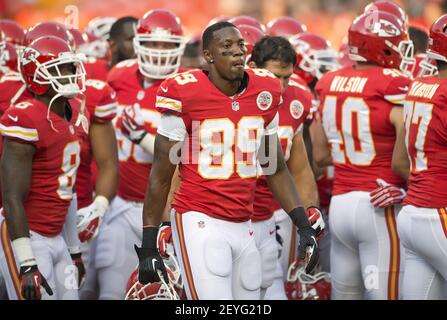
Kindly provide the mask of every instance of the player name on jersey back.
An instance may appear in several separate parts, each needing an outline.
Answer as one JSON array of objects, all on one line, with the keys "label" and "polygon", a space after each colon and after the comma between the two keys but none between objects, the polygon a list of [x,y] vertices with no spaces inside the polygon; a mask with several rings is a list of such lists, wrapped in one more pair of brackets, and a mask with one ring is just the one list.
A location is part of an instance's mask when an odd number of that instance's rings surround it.
[{"label": "player name on jersey back", "polygon": [[367,78],[361,77],[351,77],[335,76],[331,83],[330,87],[330,91],[335,92],[360,93],[362,93],[368,80]]}]

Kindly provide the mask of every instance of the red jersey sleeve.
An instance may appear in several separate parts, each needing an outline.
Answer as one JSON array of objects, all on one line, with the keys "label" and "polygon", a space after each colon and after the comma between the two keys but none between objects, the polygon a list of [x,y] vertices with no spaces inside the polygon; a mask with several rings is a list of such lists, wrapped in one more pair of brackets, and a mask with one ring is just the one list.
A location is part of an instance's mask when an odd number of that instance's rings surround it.
[{"label": "red jersey sleeve", "polygon": [[117,111],[117,107],[116,94],[114,90],[107,83],[100,80],[95,80],[90,79],[86,81],[87,93],[86,91],[87,99],[87,106],[91,117],[91,121],[102,122],[109,121],[113,120],[116,115]]},{"label": "red jersey sleeve", "polygon": [[181,73],[180,75],[172,78],[169,78],[162,82],[158,89],[157,93],[156,102],[156,110],[162,114],[172,114],[180,116],[182,113],[182,100],[180,94],[178,90],[178,81],[182,79],[177,77],[182,77]]},{"label": "red jersey sleeve", "polygon": [[383,69],[383,73],[388,80],[388,84],[387,84],[383,93],[384,99],[393,104],[398,105],[402,105],[405,99],[406,94],[410,87],[411,83],[411,79],[407,77],[398,71],[394,69]]},{"label": "red jersey sleeve", "polygon": [[12,107],[8,108],[1,118],[0,121],[0,131],[1,135],[15,141],[33,144],[38,148],[39,142],[39,133],[37,125],[34,121],[27,109],[34,106],[31,102],[25,101],[17,104]]}]

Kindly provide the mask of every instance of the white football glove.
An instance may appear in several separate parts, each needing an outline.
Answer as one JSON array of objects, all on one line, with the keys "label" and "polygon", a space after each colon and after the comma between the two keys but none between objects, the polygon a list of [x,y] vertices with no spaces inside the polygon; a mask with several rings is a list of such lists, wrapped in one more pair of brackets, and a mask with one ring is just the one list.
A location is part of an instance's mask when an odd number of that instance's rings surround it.
[{"label": "white football glove", "polygon": [[107,210],[109,203],[108,199],[103,196],[98,195],[94,200],[93,203],[88,206],[77,211],[77,229],[79,238],[81,242],[85,242],[91,240],[97,236],[102,219],[104,215]]},{"label": "white football glove", "polygon": [[123,111],[121,115],[122,119],[120,128],[122,133],[130,140],[134,143],[139,144],[146,134],[147,133],[145,129],[144,121],[143,116],[139,104],[136,104],[132,106],[127,106]]}]

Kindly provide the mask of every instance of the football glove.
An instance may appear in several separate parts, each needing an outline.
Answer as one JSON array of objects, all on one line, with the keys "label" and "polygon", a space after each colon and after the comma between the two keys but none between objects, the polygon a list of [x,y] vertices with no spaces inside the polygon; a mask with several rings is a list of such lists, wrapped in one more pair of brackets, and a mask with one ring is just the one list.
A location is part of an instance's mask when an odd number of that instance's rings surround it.
[{"label": "football glove", "polygon": [[43,276],[38,269],[37,263],[36,265],[25,266],[21,266],[20,269],[21,294],[24,299],[29,300],[41,300],[41,294],[40,287],[42,286],[46,291],[50,295],[54,295],[52,290]]},{"label": "football glove", "polygon": [[82,255],[79,251],[79,253],[71,253],[70,255],[72,259],[72,261],[78,272],[78,289],[81,289],[85,281],[85,276],[86,272],[84,264],[82,260]]},{"label": "football glove", "polygon": [[145,129],[144,121],[142,113],[139,104],[135,104],[134,106],[129,106],[124,109],[122,113],[122,119],[120,128],[122,133],[131,141],[136,144],[140,143],[147,133]]},{"label": "football glove", "polygon": [[163,222],[160,227],[158,233],[157,243],[160,254],[163,258],[169,258],[169,253],[168,255],[169,250],[168,246],[173,246],[172,231],[170,222]]},{"label": "football glove", "polygon": [[163,277],[165,282],[168,283],[169,279],[167,273],[163,260],[157,248],[157,243],[158,227],[143,227],[143,240],[141,248],[134,246],[139,259],[139,269],[138,280],[141,284],[145,284],[152,283],[160,281],[160,275]]},{"label": "football glove", "polygon": [[102,221],[104,215],[107,210],[109,203],[108,199],[103,196],[97,196],[93,202],[93,203],[88,206],[77,211],[77,229],[80,241],[85,242],[93,239],[98,235],[100,225]]},{"label": "football glove", "polygon": [[300,239],[300,259],[304,261],[304,269],[307,274],[311,273],[315,268],[318,262],[319,256],[319,252],[318,243],[316,237],[316,232],[310,224],[305,211],[303,207],[297,207],[290,212],[289,215],[293,222],[297,227],[297,231],[299,235]]},{"label": "football glove", "polygon": [[380,187],[375,189],[370,193],[370,201],[374,207],[383,208],[396,204],[401,203],[404,198],[405,198],[406,194],[405,190],[397,187],[388,183],[381,179],[376,179],[376,182]]},{"label": "football glove", "polygon": [[310,207],[306,209],[306,214],[309,220],[312,227],[316,232],[317,236],[317,240],[318,240],[322,237],[325,226],[325,223],[323,219],[323,215],[319,208],[315,207]]}]

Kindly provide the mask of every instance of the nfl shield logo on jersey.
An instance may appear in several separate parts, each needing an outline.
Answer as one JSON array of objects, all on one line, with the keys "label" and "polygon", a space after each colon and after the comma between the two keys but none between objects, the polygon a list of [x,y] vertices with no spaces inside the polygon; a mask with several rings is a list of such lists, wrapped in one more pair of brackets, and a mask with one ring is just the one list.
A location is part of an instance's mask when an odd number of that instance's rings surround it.
[{"label": "nfl shield logo on jersey", "polygon": [[239,102],[234,102],[236,101],[232,102],[232,110],[237,111],[239,110]]},{"label": "nfl shield logo on jersey", "polygon": [[257,105],[260,109],[264,111],[268,109],[271,106],[273,98],[271,93],[267,91],[262,91],[257,97]]},{"label": "nfl shield logo on jersey", "polygon": [[290,104],[290,112],[291,114],[294,119],[298,119],[302,116],[304,111],[304,107],[302,103],[298,100],[293,100]]}]

